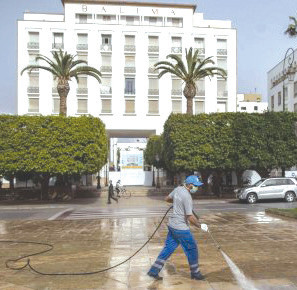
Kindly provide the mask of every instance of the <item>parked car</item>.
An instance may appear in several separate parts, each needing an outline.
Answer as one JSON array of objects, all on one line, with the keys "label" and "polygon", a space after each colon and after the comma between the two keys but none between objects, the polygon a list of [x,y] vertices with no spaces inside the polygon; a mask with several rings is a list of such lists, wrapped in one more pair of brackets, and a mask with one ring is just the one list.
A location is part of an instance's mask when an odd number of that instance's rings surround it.
[{"label": "parked car", "polygon": [[297,180],[294,178],[277,177],[279,178],[269,178],[261,179],[251,186],[245,187],[235,191],[236,195],[239,200],[246,201],[251,204],[257,203],[257,200],[270,199],[279,199],[283,198],[288,202],[293,202],[297,195]]}]

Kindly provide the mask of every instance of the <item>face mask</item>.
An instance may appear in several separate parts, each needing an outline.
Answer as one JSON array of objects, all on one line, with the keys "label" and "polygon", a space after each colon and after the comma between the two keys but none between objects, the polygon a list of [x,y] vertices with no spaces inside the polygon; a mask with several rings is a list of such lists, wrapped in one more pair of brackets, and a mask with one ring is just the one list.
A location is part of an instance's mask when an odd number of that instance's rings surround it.
[{"label": "face mask", "polygon": [[194,186],[190,189],[190,193],[193,194],[197,192],[198,188],[199,187]]}]

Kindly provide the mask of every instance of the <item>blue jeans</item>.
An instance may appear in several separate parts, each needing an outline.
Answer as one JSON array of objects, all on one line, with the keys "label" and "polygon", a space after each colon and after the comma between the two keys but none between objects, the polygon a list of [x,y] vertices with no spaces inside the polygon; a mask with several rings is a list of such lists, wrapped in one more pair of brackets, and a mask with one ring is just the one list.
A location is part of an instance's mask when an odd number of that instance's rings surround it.
[{"label": "blue jeans", "polygon": [[168,233],[163,250],[162,250],[157,259],[148,272],[151,274],[156,275],[160,272],[164,265],[166,261],[180,244],[181,244],[184,252],[187,257],[190,268],[192,274],[199,272],[198,257],[198,248],[194,238],[190,230],[177,230],[168,226]]}]

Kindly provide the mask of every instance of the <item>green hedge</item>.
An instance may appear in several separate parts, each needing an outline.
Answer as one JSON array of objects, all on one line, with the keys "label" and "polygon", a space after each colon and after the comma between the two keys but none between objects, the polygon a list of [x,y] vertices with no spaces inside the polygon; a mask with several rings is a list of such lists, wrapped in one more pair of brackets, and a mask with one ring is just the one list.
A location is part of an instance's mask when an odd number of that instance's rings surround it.
[{"label": "green hedge", "polygon": [[0,175],[7,176],[14,176],[28,174],[45,174],[49,176],[62,175],[70,175],[92,173],[98,172],[106,162],[107,158],[107,139],[104,125],[100,119],[86,116],[78,117],[44,116],[20,116],[0,115]]}]

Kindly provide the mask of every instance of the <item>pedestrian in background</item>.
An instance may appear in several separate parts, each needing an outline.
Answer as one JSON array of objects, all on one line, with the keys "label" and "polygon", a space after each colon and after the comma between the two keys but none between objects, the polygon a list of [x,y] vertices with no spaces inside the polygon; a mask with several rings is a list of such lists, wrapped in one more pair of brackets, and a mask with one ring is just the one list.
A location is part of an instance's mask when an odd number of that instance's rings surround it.
[{"label": "pedestrian in background", "polygon": [[109,183],[108,194],[108,204],[111,204],[111,199],[116,200],[114,201],[118,202],[118,199],[114,197],[114,188],[112,182],[112,180],[109,181],[110,185]]}]

